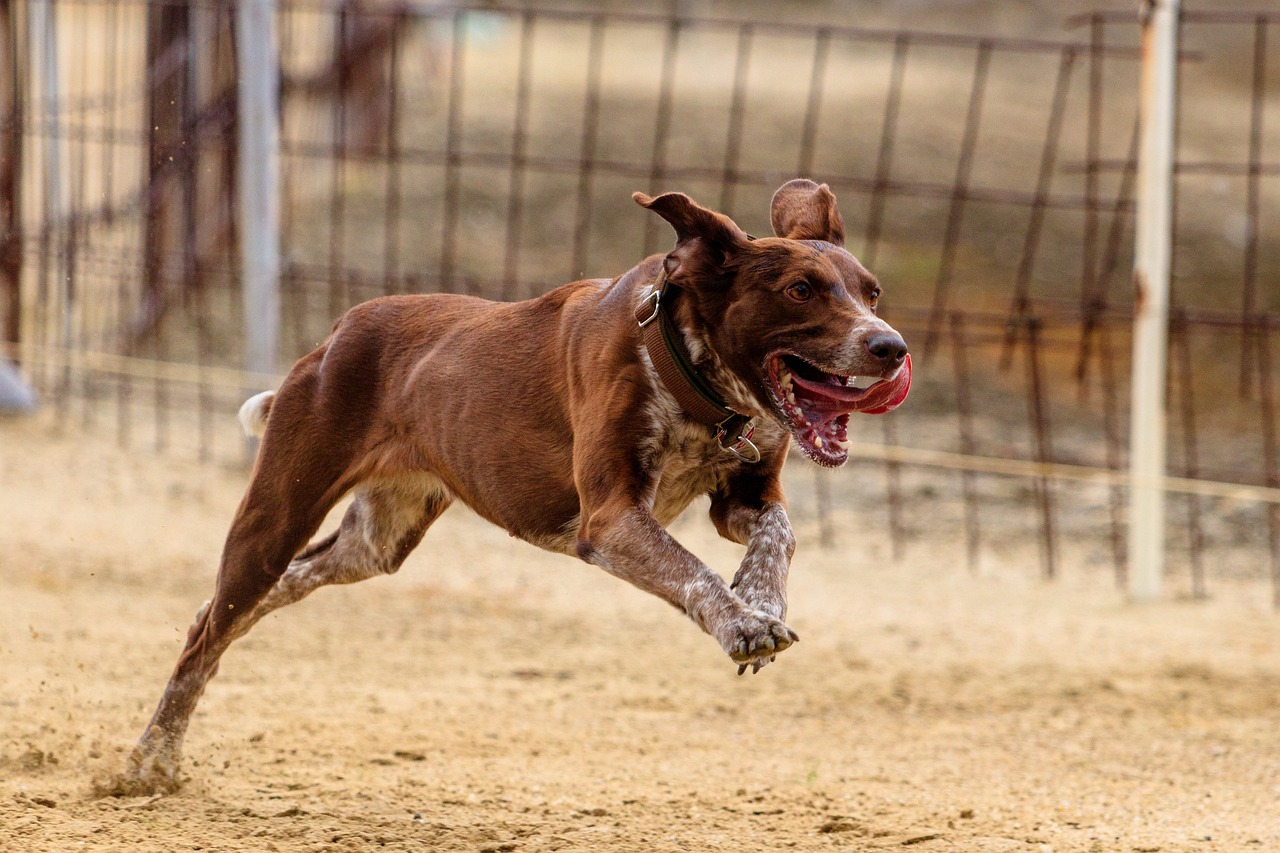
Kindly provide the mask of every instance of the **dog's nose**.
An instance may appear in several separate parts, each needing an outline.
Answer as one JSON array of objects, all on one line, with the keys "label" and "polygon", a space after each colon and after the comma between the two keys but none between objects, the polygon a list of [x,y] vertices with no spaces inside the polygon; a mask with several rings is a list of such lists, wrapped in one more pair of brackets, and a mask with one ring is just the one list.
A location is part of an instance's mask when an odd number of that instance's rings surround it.
[{"label": "dog's nose", "polygon": [[892,368],[902,364],[908,352],[907,344],[898,334],[890,332],[880,332],[870,336],[866,341],[866,347],[873,356],[884,364],[886,369]]}]

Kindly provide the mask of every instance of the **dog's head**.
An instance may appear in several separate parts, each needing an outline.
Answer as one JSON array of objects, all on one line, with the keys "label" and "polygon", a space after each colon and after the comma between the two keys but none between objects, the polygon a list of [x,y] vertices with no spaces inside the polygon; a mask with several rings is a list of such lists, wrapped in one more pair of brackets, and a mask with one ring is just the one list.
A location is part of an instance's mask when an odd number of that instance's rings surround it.
[{"label": "dog's head", "polygon": [[825,466],[839,466],[847,460],[847,426],[850,413],[883,413],[895,408],[906,398],[912,372],[906,344],[898,333],[875,314],[882,289],[874,276],[843,248],[844,228],[834,195],[827,186],[799,178],[782,186],[773,197],[770,220],[776,237],[752,239],[726,216],[702,207],[682,193],[668,193],[652,198],[637,192],[632,198],[668,221],[678,234],[675,248],[663,259],[668,282],[681,291],[681,320],[706,341],[723,365],[749,387],[760,405],[788,428],[808,457]]}]

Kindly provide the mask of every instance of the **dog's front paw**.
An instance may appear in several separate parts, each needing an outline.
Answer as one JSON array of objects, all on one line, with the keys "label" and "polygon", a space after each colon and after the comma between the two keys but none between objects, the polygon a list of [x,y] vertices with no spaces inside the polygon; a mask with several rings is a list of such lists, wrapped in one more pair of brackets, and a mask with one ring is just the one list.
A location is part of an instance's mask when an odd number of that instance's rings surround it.
[{"label": "dog's front paw", "polygon": [[754,611],[734,621],[730,626],[730,640],[725,649],[734,661],[739,664],[739,675],[743,674],[749,665],[754,673],[774,659],[776,655],[798,641],[798,635],[779,619],[760,611]]}]

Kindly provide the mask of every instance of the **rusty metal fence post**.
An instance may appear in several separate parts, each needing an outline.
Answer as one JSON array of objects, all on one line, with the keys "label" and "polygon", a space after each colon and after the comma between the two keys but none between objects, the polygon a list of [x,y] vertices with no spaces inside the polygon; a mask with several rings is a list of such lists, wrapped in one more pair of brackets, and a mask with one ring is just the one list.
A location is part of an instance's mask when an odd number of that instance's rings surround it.
[{"label": "rusty metal fence post", "polygon": [[7,78],[7,85],[0,86],[0,209],[0,313],[4,321],[0,327],[0,342],[15,348],[21,339],[22,296],[21,279],[23,251],[21,233],[22,210],[21,195],[23,128],[22,92],[24,67],[19,59],[20,31],[18,5],[8,0],[0,0],[0,54],[3,58],[3,77]]}]

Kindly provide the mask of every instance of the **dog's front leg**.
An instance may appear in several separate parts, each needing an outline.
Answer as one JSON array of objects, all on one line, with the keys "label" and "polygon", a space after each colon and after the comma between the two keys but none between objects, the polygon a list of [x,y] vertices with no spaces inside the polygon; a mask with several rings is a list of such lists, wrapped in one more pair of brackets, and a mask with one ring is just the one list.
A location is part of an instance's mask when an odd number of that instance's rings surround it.
[{"label": "dog's front leg", "polygon": [[[770,501],[759,507],[750,506],[729,498],[713,499],[712,516],[721,534],[730,540],[746,544],[747,550],[730,587],[749,607],[784,620],[787,612],[787,582],[790,563],[795,547],[795,539],[785,507],[779,501]],[[754,673],[770,662],[772,657],[752,662]]]},{"label": "dog's front leg", "polygon": [[718,641],[741,669],[770,659],[799,639],[776,613],[751,606],[732,591],[726,582],[668,534],[642,504],[608,506],[591,514],[579,533],[578,549],[579,557],[673,604]]},{"label": "dog's front leg", "polygon": [[753,513],[748,526],[747,550],[730,587],[750,606],[784,619],[787,611],[787,580],[796,542],[785,508],[780,503],[772,503]]}]

